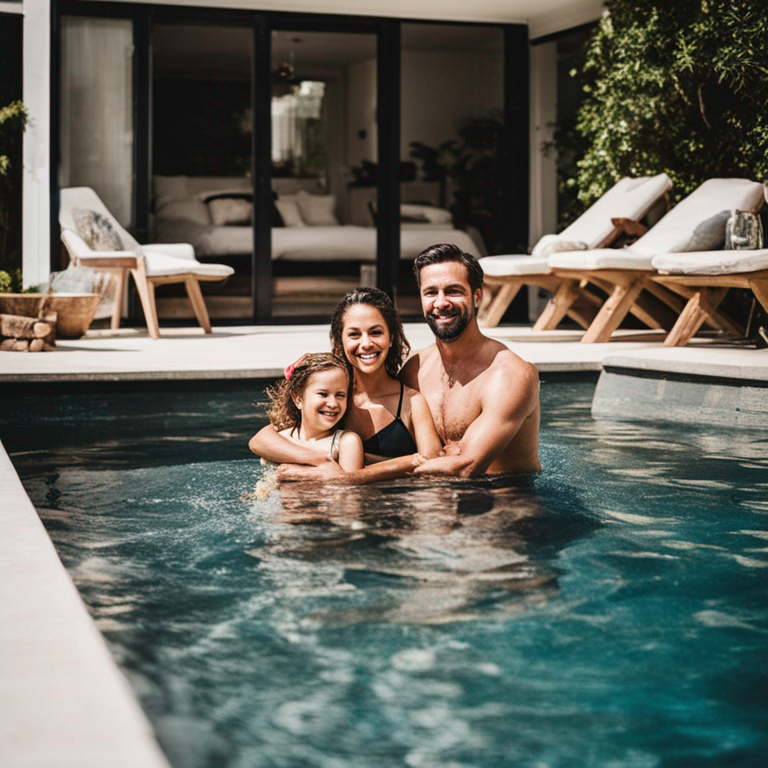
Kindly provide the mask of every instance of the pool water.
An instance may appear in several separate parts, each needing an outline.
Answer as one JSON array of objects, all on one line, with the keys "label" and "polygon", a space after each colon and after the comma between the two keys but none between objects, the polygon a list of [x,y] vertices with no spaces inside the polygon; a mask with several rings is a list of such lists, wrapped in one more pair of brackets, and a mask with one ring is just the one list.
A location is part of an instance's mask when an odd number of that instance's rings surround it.
[{"label": "pool water", "polygon": [[264,500],[244,501],[264,469],[247,453],[246,440],[264,421],[253,392],[156,393],[28,398],[1,426],[0,434],[52,539],[175,768],[321,767],[325,768],[638,766],[765,766],[768,762],[768,603],[768,434],[592,420],[592,382],[544,382],[541,453],[544,472],[534,477],[463,480],[412,479],[362,488],[291,487]]}]

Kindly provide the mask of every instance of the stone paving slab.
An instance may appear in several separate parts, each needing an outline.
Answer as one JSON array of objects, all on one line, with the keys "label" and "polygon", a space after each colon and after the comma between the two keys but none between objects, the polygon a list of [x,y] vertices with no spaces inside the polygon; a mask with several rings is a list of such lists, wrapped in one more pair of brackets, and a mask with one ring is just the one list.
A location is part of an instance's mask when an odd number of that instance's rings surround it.
[{"label": "stone paving slab", "polygon": [[[212,334],[205,335],[200,328],[163,328],[161,340],[153,340],[144,332],[131,329],[91,331],[82,339],[58,341],[56,351],[37,353],[0,353],[0,381],[150,380],[155,379],[269,378],[281,375],[284,367],[308,351],[324,351],[330,348],[327,325],[251,326],[216,327]],[[625,351],[659,346],[659,335],[651,333],[624,333],[618,341],[605,344],[579,344],[580,331],[559,331],[534,333],[528,328],[503,328],[487,329],[486,334],[501,341],[544,372],[561,371],[599,371],[607,350],[619,346]],[[415,351],[434,342],[426,323],[405,324],[405,333]]]},{"label": "stone paving slab", "polygon": [[[157,747],[149,725],[116,666],[55,551],[6,454],[0,444],[0,738],[6,763],[32,768],[100,766],[162,768],[168,765]],[[58,342],[57,351],[44,353],[0,353],[0,382],[117,381],[193,379],[260,379],[281,376],[284,367],[308,351],[328,350],[327,325],[217,327],[209,336],[197,328],[163,328],[161,340],[151,340],[143,330],[91,331],[82,339]],[[759,381],[768,381],[768,351],[696,343],[681,349],[665,349],[658,334],[626,331],[607,344],[581,344],[579,331],[532,333],[530,329],[505,327],[485,331],[544,372],[600,371],[603,365]],[[405,330],[414,350],[426,346],[434,340],[425,323],[406,324]]]}]

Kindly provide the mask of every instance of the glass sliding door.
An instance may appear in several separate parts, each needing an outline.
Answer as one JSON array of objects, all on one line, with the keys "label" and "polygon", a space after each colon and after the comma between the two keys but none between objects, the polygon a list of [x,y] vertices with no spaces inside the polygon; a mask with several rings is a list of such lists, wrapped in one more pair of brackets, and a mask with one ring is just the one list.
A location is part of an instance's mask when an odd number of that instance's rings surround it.
[{"label": "glass sliding door", "polygon": [[[401,209],[402,277],[411,272],[405,265],[427,246],[437,242],[452,242],[478,257],[494,251],[504,219],[500,206],[504,181],[503,176],[504,36],[500,28],[475,25],[404,23],[401,32],[401,170],[400,179]],[[401,311],[418,310],[413,282],[410,293],[404,289],[400,295]]]},{"label": "glass sliding door", "polygon": [[[212,319],[247,320],[252,316],[251,279],[253,244],[253,218],[251,166],[252,146],[251,76],[253,51],[253,28],[206,21],[203,25],[157,21],[152,31],[152,173],[154,238],[156,242],[191,242],[200,261],[229,264],[236,272],[224,284],[216,282],[203,285],[207,308]],[[159,318],[193,319],[192,311],[182,288],[166,287],[157,298]]]},{"label": "glass sliding door", "polygon": [[132,208],[134,155],[133,74],[134,39],[133,22],[129,19],[113,19],[64,16],[61,21],[61,40],[60,148],[59,187],[91,186],[122,225],[132,229],[134,215]]},{"label": "glass sliding door", "polygon": [[273,317],[299,316],[326,319],[342,294],[364,281],[375,281],[376,231],[369,204],[375,197],[377,150],[376,113],[376,35],[345,32],[273,29],[271,35],[271,172],[275,209],[272,223]]}]

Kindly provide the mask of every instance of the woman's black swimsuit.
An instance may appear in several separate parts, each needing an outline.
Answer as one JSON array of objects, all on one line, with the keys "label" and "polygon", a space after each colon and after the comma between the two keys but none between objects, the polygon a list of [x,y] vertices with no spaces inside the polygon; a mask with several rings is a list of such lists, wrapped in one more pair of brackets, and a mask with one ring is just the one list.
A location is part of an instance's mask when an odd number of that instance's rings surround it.
[{"label": "woman's black swimsuit", "polygon": [[400,396],[397,411],[394,420],[369,438],[363,441],[364,452],[380,456],[395,457],[417,453],[417,448],[414,438],[400,417],[404,391],[404,385],[400,382]]}]

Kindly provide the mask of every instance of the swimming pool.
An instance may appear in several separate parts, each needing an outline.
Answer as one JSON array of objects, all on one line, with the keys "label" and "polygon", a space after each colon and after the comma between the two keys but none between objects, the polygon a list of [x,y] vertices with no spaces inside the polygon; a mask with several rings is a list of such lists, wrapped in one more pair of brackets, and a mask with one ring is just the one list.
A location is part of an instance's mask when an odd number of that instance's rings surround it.
[{"label": "swimming pool", "polygon": [[244,444],[257,427],[252,392],[152,392],[25,398],[24,407],[10,408],[0,435],[73,578],[176,768],[275,766],[574,766],[765,765],[768,537],[768,435],[598,421],[589,416],[593,384],[544,382],[541,475],[515,480],[414,480],[358,489],[293,488],[284,497],[243,503],[261,471]]}]

